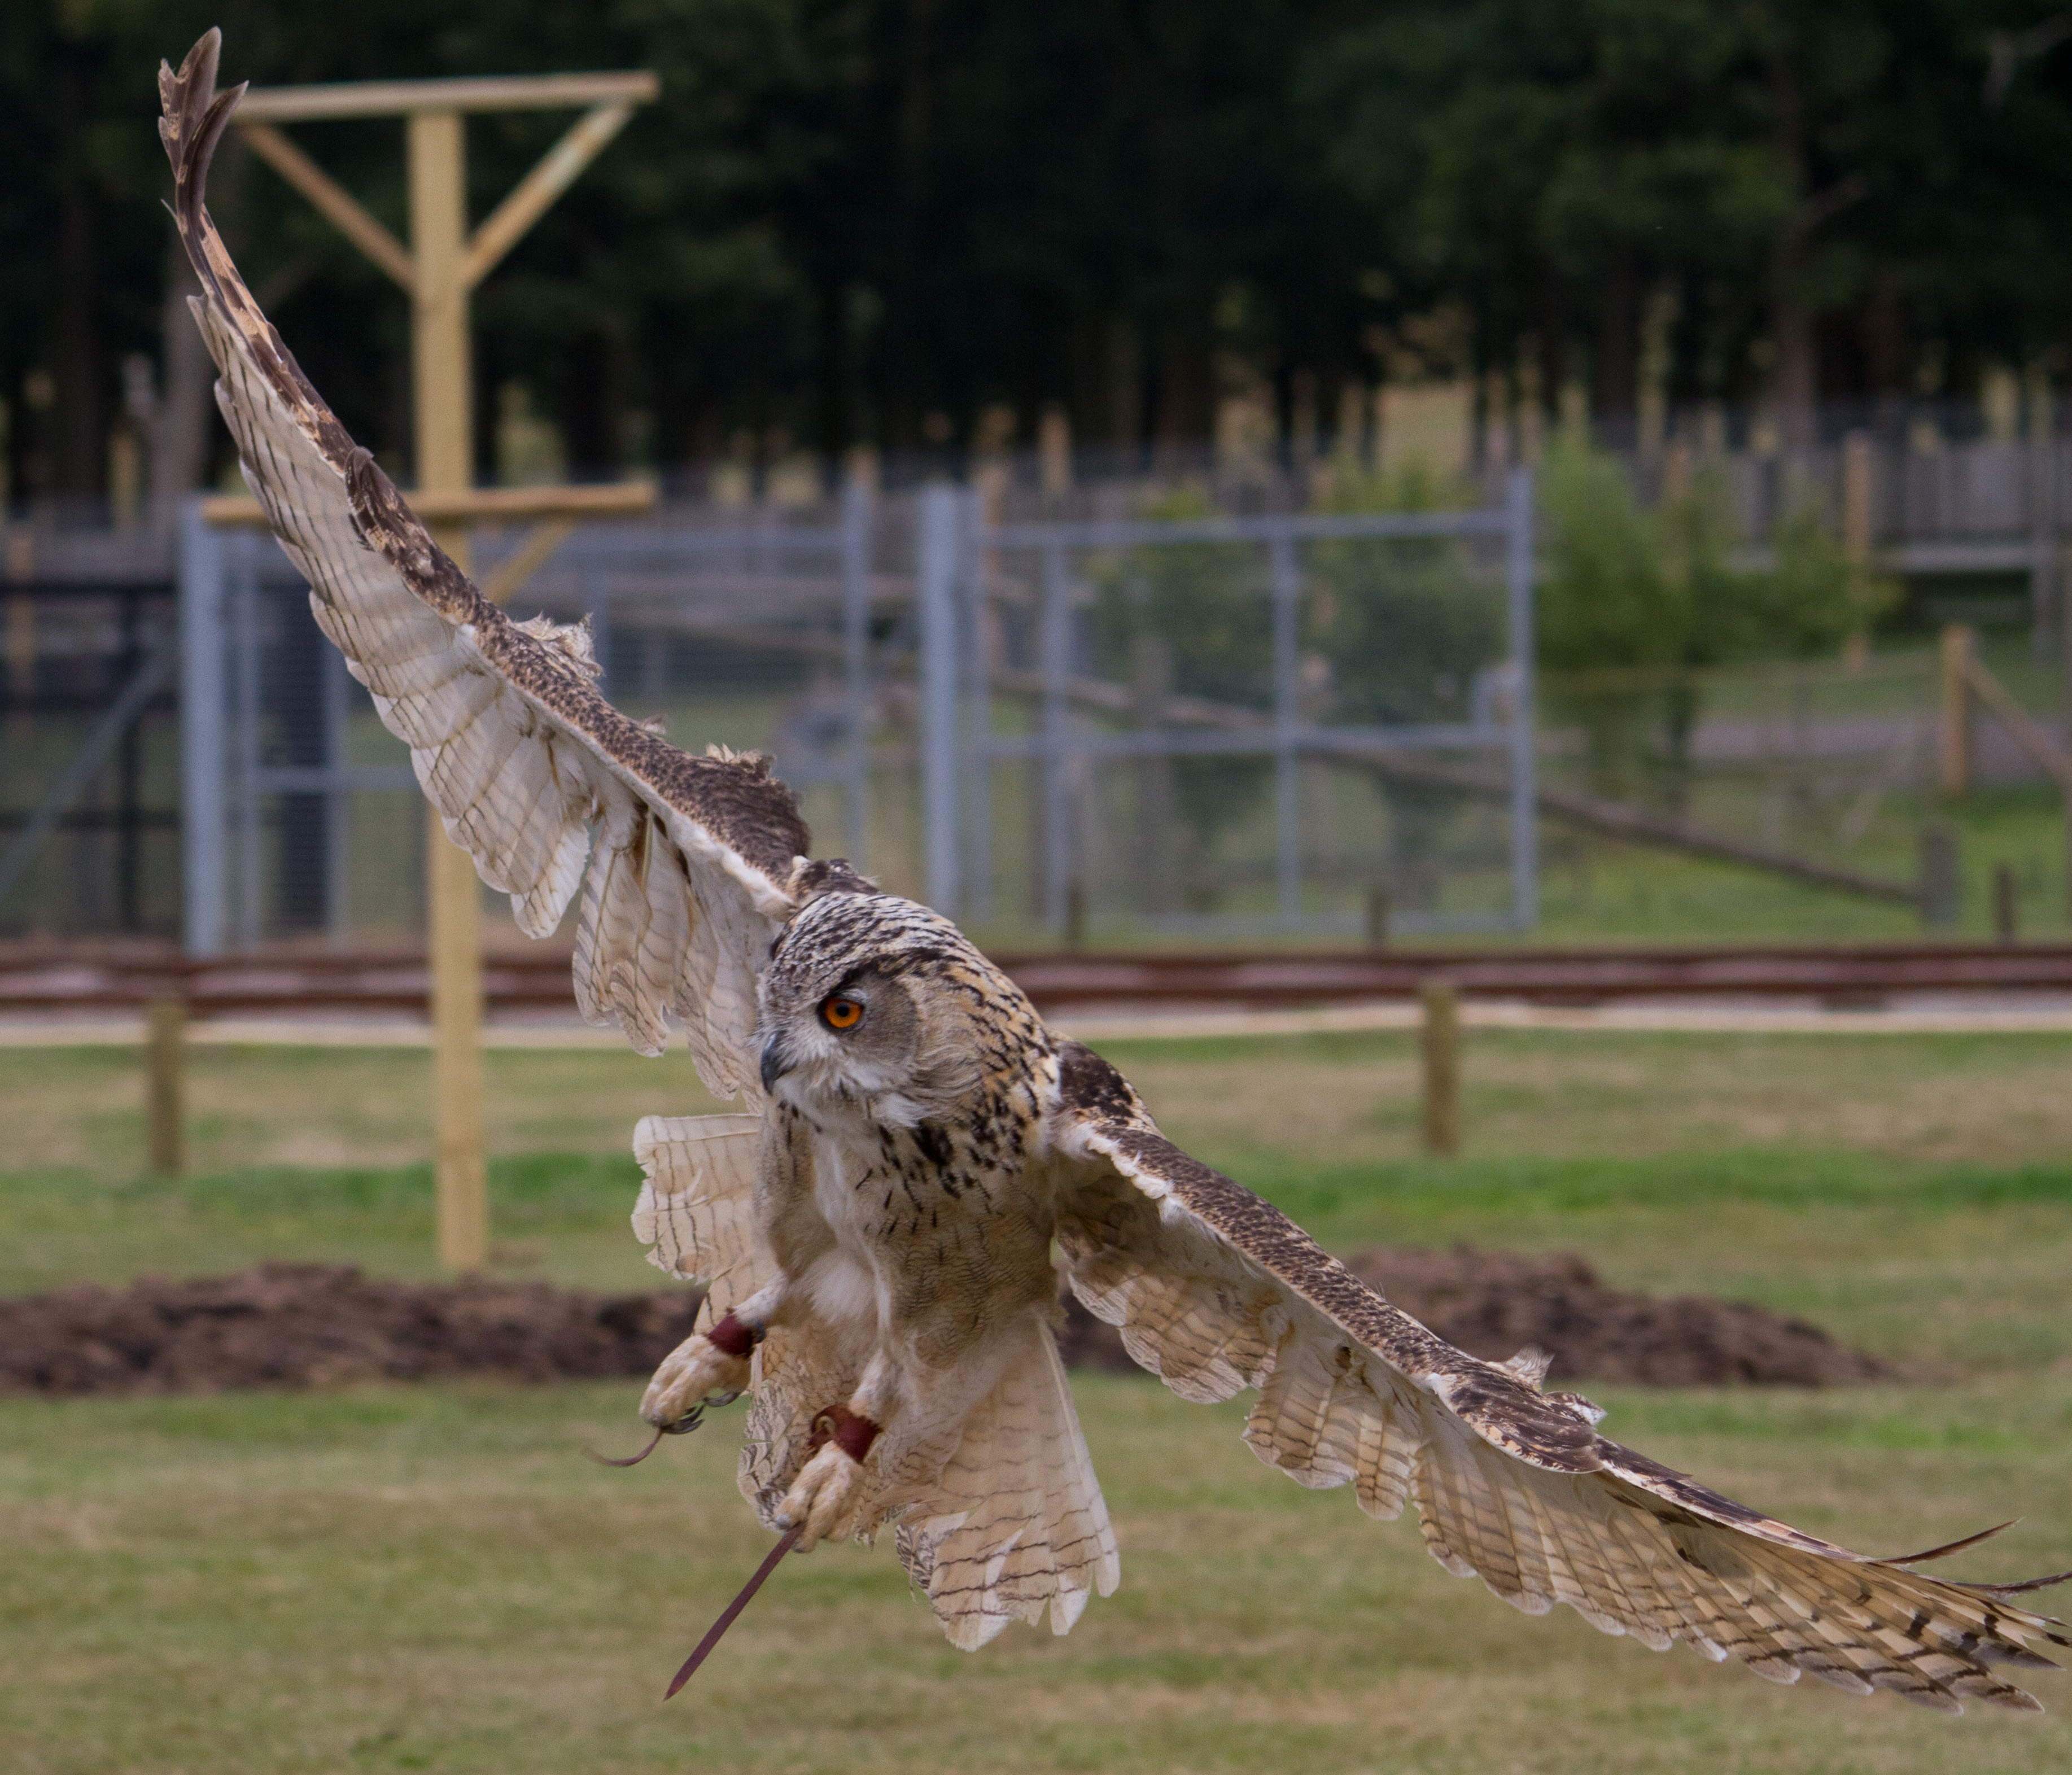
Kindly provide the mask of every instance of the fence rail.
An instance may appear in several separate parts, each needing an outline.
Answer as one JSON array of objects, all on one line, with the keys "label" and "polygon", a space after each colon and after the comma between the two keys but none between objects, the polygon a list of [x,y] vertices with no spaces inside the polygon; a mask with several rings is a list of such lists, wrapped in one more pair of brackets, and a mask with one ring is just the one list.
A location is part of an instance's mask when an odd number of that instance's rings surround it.
[{"label": "fence rail", "polygon": [[[1264,1009],[1413,998],[1441,982],[1466,997],[1572,1005],[1630,999],[1799,999],[1864,1008],[1896,994],[2072,994],[2072,945],[1897,944],[1844,947],[1690,947],[1579,951],[1530,948],[1340,951],[997,953],[993,959],[1046,1012],[1095,1005],[1114,1009],[1219,1005]],[[82,945],[0,951],[0,1015],[113,1013],[179,998],[193,1017],[420,1014],[426,1006],[429,976],[421,949],[207,959]],[[554,947],[487,958],[483,976],[491,1009],[508,1015],[575,1013],[568,952]]]}]

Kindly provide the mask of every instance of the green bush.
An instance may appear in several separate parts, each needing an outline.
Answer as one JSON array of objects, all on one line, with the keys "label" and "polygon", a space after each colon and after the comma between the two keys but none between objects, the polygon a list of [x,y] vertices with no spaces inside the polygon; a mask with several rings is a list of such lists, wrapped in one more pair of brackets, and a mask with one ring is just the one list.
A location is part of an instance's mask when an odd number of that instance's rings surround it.
[{"label": "green bush", "polygon": [[1638,508],[1620,462],[1574,440],[1561,439],[1549,451],[1540,486],[1548,535],[1537,601],[1538,656],[1546,705],[1583,729],[1592,786],[1621,798],[1642,794],[1680,807],[1688,785],[1690,743],[1700,710],[1699,668],[1739,659],[1803,656],[1827,651],[1867,627],[1891,601],[1891,588],[1854,568],[1811,501],[1798,503],[1777,528],[1770,571],[1737,570],[1729,564],[1734,526],[1725,483],[1714,471],[1700,472],[1683,492],[1649,512]]}]

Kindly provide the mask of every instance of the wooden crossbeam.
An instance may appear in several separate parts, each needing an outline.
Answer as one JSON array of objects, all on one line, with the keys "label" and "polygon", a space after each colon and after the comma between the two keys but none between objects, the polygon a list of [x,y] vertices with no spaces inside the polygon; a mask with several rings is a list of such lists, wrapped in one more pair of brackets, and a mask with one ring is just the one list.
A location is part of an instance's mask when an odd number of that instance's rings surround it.
[{"label": "wooden crossbeam", "polygon": [[471,290],[502,259],[536,221],[566,189],[632,116],[633,103],[622,100],[596,106],[566,133],[471,236],[462,269],[462,280]]},{"label": "wooden crossbeam", "polygon": [[[576,485],[483,488],[421,489],[404,493],[408,503],[428,523],[512,520],[596,519],[642,515],[652,510],[656,500],[656,488],[648,482]],[[258,499],[247,495],[215,495],[200,501],[200,514],[204,522],[218,528],[266,528],[269,521]]]},{"label": "wooden crossbeam", "polygon": [[2072,795],[2072,758],[2060,750],[2047,731],[2035,720],[1977,655],[1975,650],[1963,655],[1962,669],[1968,688],[1987,705],[2023,751],[2069,795]]},{"label": "wooden crossbeam", "polygon": [[455,272],[462,290],[471,290],[492,269],[630,120],[635,105],[659,96],[659,79],[651,72],[545,77],[534,80],[495,80],[356,84],[257,90],[246,93],[234,118],[254,150],[407,293],[417,295],[421,270],[410,251],[376,217],[274,125],[280,121],[397,114],[455,119],[469,110],[563,107],[588,102],[590,107],[471,235]]},{"label": "wooden crossbeam", "polygon": [[410,253],[378,219],[275,127],[265,123],[253,123],[240,114],[238,119],[248,144],[269,165],[408,294],[414,286],[414,265]]},{"label": "wooden crossbeam", "polygon": [[249,89],[238,108],[237,121],[273,123],[402,115],[424,110],[469,112],[569,109],[604,104],[653,102],[660,94],[658,75],[644,70],[521,76],[496,76],[407,81],[376,81]]}]

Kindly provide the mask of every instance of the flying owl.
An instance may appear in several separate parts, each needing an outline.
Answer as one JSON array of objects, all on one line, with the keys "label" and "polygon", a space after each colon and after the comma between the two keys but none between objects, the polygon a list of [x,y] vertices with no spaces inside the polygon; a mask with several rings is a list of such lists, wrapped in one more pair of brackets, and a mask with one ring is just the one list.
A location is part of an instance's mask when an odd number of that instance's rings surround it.
[{"label": "flying owl", "polygon": [[660,1431],[740,1395],[750,1397],[740,1484],[761,1521],[802,1547],[886,1529],[955,1646],[977,1648],[1017,1618],[1066,1630],[1120,1575],[1116,1541],[1054,1341],[1059,1254],[1071,1289],[1145,1367],[1190,1401],[1256,1393],[1243,1435],[1260,1458],[1307,1487],[1352,1486],[1360,1509],[1386,1520],[1413,1504],[1430,1554],[1530,1615],[1565,1602],[1599,1629],[1661,1650],[1677,1640],[1786,1684],[1804,1674],[1860,1694],[1881,1687],[1953,1713],[1969,1699],[2034,1710],[1998,1667],[2056,1668],[2037,1648],[2072,1639],[2017,1599],[2043,1584],[1959,1584],[1908,1568],[1962,1544],[1894,1559],[1865,1557],[1762,1515],[1604,1437],[1585,1399],[1541,1389],[1545,1360],[1531,1352],[1494,1364],[1453,1349],[1346,1271],[1278,1210],[1169,1143],[1128,1083],[1093,1052],[1049,1030],[1025,996],[942,915],[877,890],[839,861],[813,861],[793,796],[758,758],[686,755],[601,700],[586,631],[512,619],[480,595],[314,390],[241,279],[203,203],[205,169],[243,89],[214,94],[219,38],[212,32],[160,84],[178,227],[201,283],[193,310],[221,374],[216,396],[275,534],[309,584],[314,617],[411,754],[423,789],[528,935],[547,936],[579,895],[574,988],[583,1013],[656,1056],[680,1024],[702,1079],[742,1114],[641,1122],[635,1147],[647,1174],[634,1222],[662,1268],[707,1288],[697,1332],[661,1365],[641,1412]]}]

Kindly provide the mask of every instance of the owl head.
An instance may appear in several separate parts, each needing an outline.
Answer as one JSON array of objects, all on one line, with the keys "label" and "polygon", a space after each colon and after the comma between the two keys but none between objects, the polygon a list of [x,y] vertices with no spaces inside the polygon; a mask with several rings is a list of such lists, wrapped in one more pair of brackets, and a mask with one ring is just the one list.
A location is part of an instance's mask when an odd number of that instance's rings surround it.
[{"label": "owl head", "polygon": [[997,1019],[989,1012],[1001,988],[1021,996],[948,920],[917,903],[888,894],[851,890],[826,893],[808,902],[779,937],[761,984],[758,1032],[761,1076],[766,1092],[817,1117],[861,1111],[883,1125],[911,1125],[944,1114],[964,1100],[979,1082],[984,1050],[998,1047]]}]

